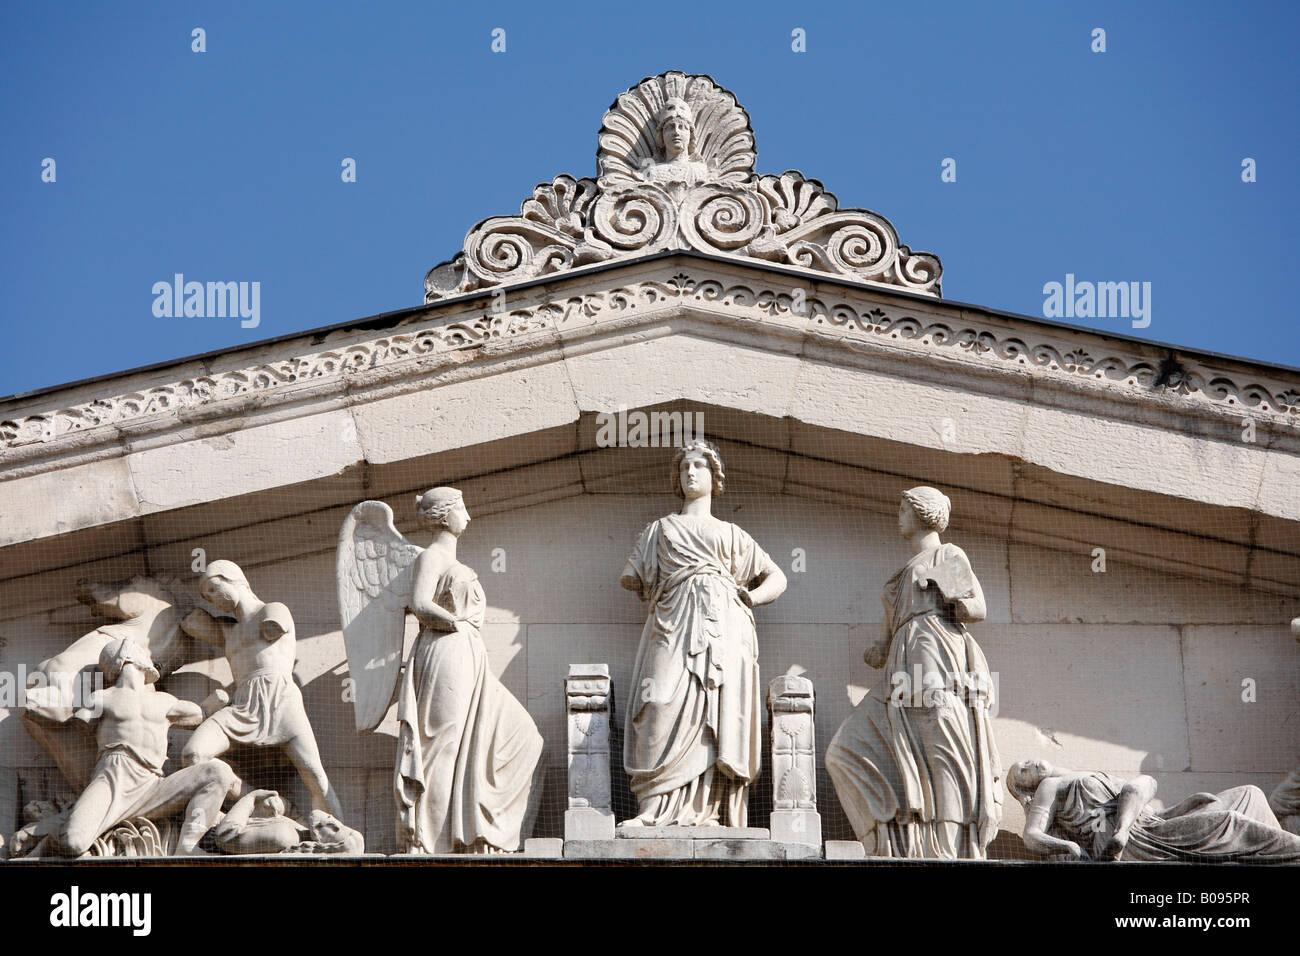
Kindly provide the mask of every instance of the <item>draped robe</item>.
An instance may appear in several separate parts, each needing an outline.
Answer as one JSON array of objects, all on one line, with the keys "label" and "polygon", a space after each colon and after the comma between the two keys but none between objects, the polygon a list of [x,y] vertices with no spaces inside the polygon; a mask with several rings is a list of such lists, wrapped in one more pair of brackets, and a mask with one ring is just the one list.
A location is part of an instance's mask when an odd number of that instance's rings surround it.
[{"label": "draped robe", "polygon": [[402,852],[443,853],[490,848],[513,851],[521,848],[541,781],[535,780],[544,741],[524,706],[492,675],[480,633],[487,603],[476,573],[456,561],[438,579],[434,601],[452,614],[469,617],[450,632],[423,626],[402,674],[398,702],[398,755],[394,784],[399,813],[398,842]]},{"label": "draped robe", "polygon": [[827,750],[825,762],[856,835],[873,856],[983,858],[1001,820],[1000,761],[987,716],[993,683],[983,652],[951,611],[936,587],[920,588],[913,575],[949,561],[969,563],[962,549],[948,543],[917,553],[882,589],[887,623],[892,637],[884,672],[907,692],[893,694],[888,701],[869,693],[839,729]]},{"label": "draped robe", "polygon": [[776,567],[768,555],[739,526],[710,517],[671,515],[653,522],[642,533],[623,573],[650,604],[636,657],[624,745],[624,763],[641,810],[636,821],[649,826],[746,825],[747,788],[759,771],[761,725],[758,653],[753,615],[736,591]]},{"label": "draped robe", "polygon": [[[1197,793],[1165,811],[1142,808],[1131,828],[1121,859],[1141,861],[1300,863],[1300,836],[1284,831],[1260,788],[1248,785],[1227,790],[1219,794]],[[1118,799],[1125,781],[1104,772],[1079,773],[1061,788],[1048,830],[1053,836],[1078,843],[1095,859],[1099,858],[1114,829]]]}]

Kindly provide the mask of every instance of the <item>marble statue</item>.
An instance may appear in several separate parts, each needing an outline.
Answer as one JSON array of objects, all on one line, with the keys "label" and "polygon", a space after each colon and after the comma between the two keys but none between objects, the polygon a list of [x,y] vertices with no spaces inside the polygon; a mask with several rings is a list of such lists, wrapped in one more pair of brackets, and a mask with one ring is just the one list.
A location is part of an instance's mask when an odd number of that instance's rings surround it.
[{"label": "marble statue", "polygon": [[1247,785],[1216,794],[1196,793],[1167,810],[1153,810],[1149,805],[1157,790],[1156,780],[1143,774],[1127,782],[1105,772],[1077,772],[1055,767],[1045,761],[1022,760],[1008,771],[1007,788],[1026,807],[1025,844],[1034,852],[1060,854],[1072,859],[1149,861],[1283,863],[1300,862],[1300,837],[1282,829],[1259,788]]},{"label": "marble statue", "polygon": [[[398,747],[394,781],[399,849],[406,853],[517,852],[528,835],[540,796],[543,740],[528,712],[491,672],[479,630],[485,620],[486,598],[475,572],[456,559],[457,541],[471,520],[459,490],[439,486],[416,498],[421,527],[434,535],[427,550],[414,546],[395,529],[391,509],[381,501],[365,501],[354,508],[341,529],[338,552],[338,592],[359,730],[374,729],[397,694]],[[420,620],[420,632],[398,677],[407,608]]]},{"label": "marble statue", "polygon": [[168,729],[172,726],[195,727],[203,720],[200,706],[155,689],[159,673],[146,651],[127,637],[110,640],[101,650],[99,665],[109,686],[94,692],[87,703],[69,718],[95,724],[99,755],[86,788],[67,811],[44,817],[38,826],[14,839],[16,849],[34,855],[80,856],[88,852],[100,836],[122,822],[136,818],[163,819],[184,810],[177,853],[193,853],[227,797],[239,794],[242,785],[228,765],[216,758],[194,763],[164,777],[162,769],[166,759]]},{"label": "marble statue", "polygon": [[287,815],[284,800],[273,790],[259,789],[246,792],[210,831],[209,836],[215,849],[222,853],[236,855],[249,854],[294,853],[360,854],[364,852],[364,838],[359,832],[341,824],[336,817],[321,810],[312,811],[309,827],[305,827]]},{"label": "marble statue", "polygon": [[343,815],[337,796],[330,786],[300,691],[292,676],[297,653],[294,625],[289,609],[282,603],[263,603],[253,592],[242,570],[230,560],[211,561],[200,576],[199,593],[217,612],[216,616],[200,606],[181,623],[188,634],[221,650],[227,657],[235,683],[233,698],[223,691],[216,697],[225,704],[205,719],[186,744],[181,759],[190,766],[224,754],[233,745],[284,748],[311,794],[313,809],[326,811],[339,818]]},{"label": "marble statue", "polygon": [[[1284,828],[1293,833],[1300,834],[1300,768],[1296,768],[1276,787],[1269,797],[1269,804]],[[1300,616],[1290,621],[1290,630],[1293,637],[1300,643]]]},{"label": "marble statue", "polygon": [[874,669],[884,666],[893,690],[888,701],[869,693],[841,726],[827,749],[825,762],[841,802],[857,836],[871,856],[983,859],[997,831],[1002,807],[999,759],[988,716],[993,686],[985,656],[965,626],[986,617],[985,597],[963,550],[939,540],[950,515],[950,500],[936,489],[921,486],[902,493],[898,528],[914,554],[883,588],[884,625],[880,640],[866,650],[865,659]]},{"label": "marble statue", "polygon": [[654,521],[642,531],[619,582],[648,603],[649,609],[636,657],[624,739],[624,765],[639,805],[637,815],[619,826],[747,826],[748,789],[760,769],[761,690],[753,607],[774,601],[786,590],[786,576],[745,530],[711,515],[712,498],[725,490],[723,463],[715,446],[701,439],[682,446],[673,457],[671,485],[683,504],[680,511]]},{"label": "marble statue", "polygon": [[83,723],[69,720],[76,705],[76,682],[80,682],[98,666],[100,653],[109,642],[127,637],[148,654],[163,679],[183,662],[182,614],[170,582],[138,575],[126,581],[107,584],[82,580],[76,584],[76,598],[99,616],[110,621],[91,630],[56,655],[40,662],[30,676],[34,685],[26,690],[27,707],[20,713],[27,732],[51,758],[73,790],[80,791],[86,786],[95,762],[96,747]]}]

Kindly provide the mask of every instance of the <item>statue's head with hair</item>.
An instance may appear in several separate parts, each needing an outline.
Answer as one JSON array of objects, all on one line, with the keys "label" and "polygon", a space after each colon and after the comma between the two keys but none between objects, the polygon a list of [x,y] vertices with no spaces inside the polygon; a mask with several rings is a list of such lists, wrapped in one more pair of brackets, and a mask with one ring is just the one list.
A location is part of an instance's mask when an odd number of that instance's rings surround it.
[{"label": "statue's head with hair", "polygon": [[674,494],[679,498],[686,498],[681,483],[681,474],[683,462],[689,454],[697,454],[706,461],[712,475],[711,497],[721,496],[725,489],[725,476],[722,459],[716,446],[705,439],[696,439],[681,446],[674,455],[672,462],[671,482]]},{"label": "statue's head with hair", "polygon": [[99,667],[109,685],[117,682],[127,662],[141,669],[147,683],[155,683],[160,675],[147,650],[129,638],[118,638],[108,642],[101,651],[99,659]]},{"label": "statue's head with hair", "polygon": [[933,487],[925,486],[918,486],[903,492],[902,499],[911,509],[925,530],[940,533],[947,529],[951,510],[951,501],[947,496]]},{"label": "statue's head with hair", "polygon": [[665,157],[669,156],[669,148],[665,138],[678,128],[683,135],[682,154],[691,157],[695,141],[695,118],[693,109],[685,100],[678,97],[670,97],[655,115],[657,144],[665,150]]},{"label": "statue's head with hair", "polygon": [[436,530],[446,528],[456,534],[462,532],[470,517],[465,507],[462,493],[454,488],[441,486],[430,489],[416,498],[417,514],[422,525],[427,530]]},{"label": "statue's head with hair", "polygon": [[242,592],[251,592],[251,587],[242,569],[232,561],[222,559],[209,562],[200,576],[198,589],[201,596],[223,612],[232,612],[238,604]]},{"label": "statue's head with hair", "polygon": [[1022,760],[1012,765],[1006,775],[1006,785],[1010,793],[1027,810],[1032,802],[1039,784],[1050,774],[1053,768],[1050,764],[1042,760]]}]

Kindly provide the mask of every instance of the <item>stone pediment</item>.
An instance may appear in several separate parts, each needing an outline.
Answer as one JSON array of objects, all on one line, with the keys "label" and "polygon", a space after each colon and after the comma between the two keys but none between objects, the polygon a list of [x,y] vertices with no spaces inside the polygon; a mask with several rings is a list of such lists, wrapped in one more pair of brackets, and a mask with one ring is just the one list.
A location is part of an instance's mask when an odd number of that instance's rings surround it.
[{"label": "stone pediment", "polygon": [[598,142],[598,178],[575,179],[565,173],[535,187],[518,215],[488,218],[469,230],[461,253],[430,270],[425,279],[425,302],[530,280],[599,263],[680,249],[776,263],[867,283],[877,283],[935,296],[941,295],[941,263],[934,254],[910,251],[887,219],[866,209],[841,209],[834,194],[796,170],[768,176],[755,174],[755,140],[748,115],[732,95],[707,76],[669,72],[645,79],[618,97],[604,116]]}]

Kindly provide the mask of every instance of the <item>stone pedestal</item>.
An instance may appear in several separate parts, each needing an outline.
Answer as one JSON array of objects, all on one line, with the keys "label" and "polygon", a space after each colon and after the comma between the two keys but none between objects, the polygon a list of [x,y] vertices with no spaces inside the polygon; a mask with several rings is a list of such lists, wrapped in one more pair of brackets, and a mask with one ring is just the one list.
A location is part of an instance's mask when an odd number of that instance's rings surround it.
[{"label": "stone pedestal", "polygon": [[770,827],[772,841],[821,847],[821,820],[816,808],[816,757],[814,731],[814,691],[812,681],[802,676],[782,675],[769,684],[768,703],[771,720],[771,763],[773,776],[774,798]]},{"label": "stone pedestal", "polygon": [[568,798],[564,829],[566,841],[612,840],[616,834],[611,794],[610,727],[613,711],[612,689],[608,666],[604,664],[571,665],[565,683],[568,748]]}]

